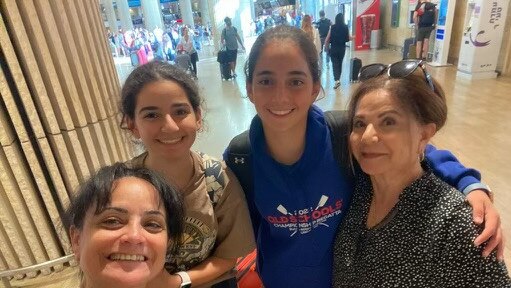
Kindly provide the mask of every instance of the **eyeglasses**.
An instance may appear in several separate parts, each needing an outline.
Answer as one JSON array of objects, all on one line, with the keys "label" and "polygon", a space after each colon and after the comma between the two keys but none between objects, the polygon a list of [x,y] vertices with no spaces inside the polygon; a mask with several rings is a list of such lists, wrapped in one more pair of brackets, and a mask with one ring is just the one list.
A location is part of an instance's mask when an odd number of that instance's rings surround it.
[{"label": "eyeglasses", "polygon": [[405,78],[412,74],[416,69],[420,67],[424,74],[426,81],[433,91],[435,92],[435,87],[431,75],[426,71],[425,64],[424,60],[416,60],[411,59],[407,60],[403,60],[389,65],[378,63],[372,64],[362,67],[359,73],[359,80],[362,81],[368,80],[368,79],[380,76],[386,70],[389,77],[394,78]]}]

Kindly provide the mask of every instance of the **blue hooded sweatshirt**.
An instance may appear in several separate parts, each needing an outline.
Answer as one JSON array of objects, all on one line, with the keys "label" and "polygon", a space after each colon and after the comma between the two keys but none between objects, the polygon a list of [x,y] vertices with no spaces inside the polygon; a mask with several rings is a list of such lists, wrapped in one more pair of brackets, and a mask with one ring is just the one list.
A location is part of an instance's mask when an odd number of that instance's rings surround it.
[{"label": "blue hooded sweatshirt", "polygon": [[[330,133],[322,111],[317,106],[312,106],[308,113],[305,148],[301,158],[293,165],[285,165],[277,162],[269,155],[261,121],[258,116],[254,117],[250,127],[249,134],[252,156],[253,198],[246,201],[254,201],[257,211],[256,215],[260,215],[260,226],[254,227],[257,244],[257,269],[266,288],[283,287],[331,287],[333,252],[333,244],[337,228],[346,213],[350,203],[353,190],[353,184],[349,176],[345,175],[334,158]],[[470,185],[479,181],[480,176],[477,170],[464,168],[450,152],[429,147],[426,151],[426,157],[435,173],[441,178],[461,191]],[[229,153],[225,151],[224,158]]]}]

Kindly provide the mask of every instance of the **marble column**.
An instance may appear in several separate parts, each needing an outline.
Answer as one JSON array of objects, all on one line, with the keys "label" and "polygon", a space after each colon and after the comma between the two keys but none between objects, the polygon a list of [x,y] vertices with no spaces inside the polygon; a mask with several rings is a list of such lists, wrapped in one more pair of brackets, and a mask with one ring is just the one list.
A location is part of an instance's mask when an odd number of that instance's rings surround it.
[{"label": "marble column", "polygon": [[244,37],[252,36],[250,35],[256,32],[252,30],[251,23],[254,21],[251,5],[253,6],[253,0],[239,0],[239,5],[235,11],[234,15],[229,17],[233,18],[232,21],[233,25],[237,28],[239,34],[243,41]]},{"label": "marble column", "polygon": [[128,0],[116,0],[117,10],[121,24],[121,28],[125,31],[129,30],[133,30],[133,24],[128,4]]},{"label": "marble column", "polygon": [[223,25],[223,18],[220,14],[222,10],[222,9],[218,7],[219,1],[217,0],[208,0],[208,6],[211,29],[215,51],[218,51],[220,48],[220,34],[224,26]]},{"label": "marble column", "polygon": [[115,33],[118,29],[117,21],[117,17],[114,9],[112,0],[103,0],[101,1],[105,10],[105,14],[106,14],[109,25],[109,30],[113,33]]},{"label": "marble column", "polygon": [[208,1],[209,0],[200,0],[199,4],[200,8],[202,21],[202,25],[206,26],[207,25],[211,23]]},{"label": "marble column", "polygon": [[159,5],[159,1],[151,0],[141,0],[141,4],[143,12],[144,22],[145,28],[150,31],[152,31],[157,27],[161,28],[163,27],[163,23],[160,4]]},{"label": "marble column", "polygon": [[181,17],[183,21],[183,24],[188,25],[191,27],[194,27],[194,23],[192,9],[191,0],[179,0],[179,5],[180,9]]},{"label": "marble column", "polygon": [[[17,273],[13,279],[3,278],[0,287],[68,287],[79,287],[78,283],[65,285],[61,281],[78,273],[78,269],[72,256],[69,238],[62,224],[61,213],[76,193],[76,187],[101,167],[116,162],[124,162],[133,156],[131,145],[119,127],[119,114],[118,109],[120,86],[111,52],[107,42],[103,20],[98,0],[48,1],[29,1],[1,0],[0,5],[0,45],[2,52],[2,64],[0,70],[0,165],[0,271],[26,267],[39,264],[47,264],[46,268]],[[21,285],[17,280],[25,281]]]},{"label": "marble column", "polygon": [[257,18],[255,6],[254,1],[250,1],[249,4],[250,2],[249,6],[250,4],[251,14],[252,20],[254,20],[254,22]]}]

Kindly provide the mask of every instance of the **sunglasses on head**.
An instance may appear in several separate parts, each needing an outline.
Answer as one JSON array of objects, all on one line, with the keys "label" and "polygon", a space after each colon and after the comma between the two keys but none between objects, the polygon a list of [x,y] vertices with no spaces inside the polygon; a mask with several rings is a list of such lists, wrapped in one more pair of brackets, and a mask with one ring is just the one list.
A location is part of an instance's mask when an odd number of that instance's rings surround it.
[{"label": "sunglasses on head", "polygon": [[408,60],[404,60],[391,64],[387,65],[379,63],[372,64],[364,66],[360,69],[359,76],[359,81],[364,81],[382,75],[385,70],[387,70],[387,75],[392,78],[405,78],[415,72],[417,68],[421,68],[424,74],[427,83],[434,92],[435,89],[431,75],[426,71],[425,64],[424,60],[418,60],[410,59]]}]

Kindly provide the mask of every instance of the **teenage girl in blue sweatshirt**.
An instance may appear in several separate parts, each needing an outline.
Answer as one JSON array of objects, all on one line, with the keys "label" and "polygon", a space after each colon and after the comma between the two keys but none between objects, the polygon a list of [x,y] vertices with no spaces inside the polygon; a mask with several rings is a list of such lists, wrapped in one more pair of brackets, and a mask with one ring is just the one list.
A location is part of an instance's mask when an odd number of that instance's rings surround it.
[{"label": "teenage girl in blue sweatshirt", "polygon": [[[348,174],[335,160],[331,142],[331,136],[322,111],[313,104],[321,89],[318,58],[314,45],[300,29],[284,25],[265,31],[254,43],[245,68],[247,95],[254,104],[258,114],[252,121],[249,132],[253,186],[253,197],[247,197],[253,222],[260,225],[254,225],[258,252],[258,270],[265,287],[330,287],[332,271],[332,249],[336,229],[349,207],[353,187]],[[449,152],[436,150],[430,146],[426,156],[436,173],[447,182],[465,192],[481,187],[479,181],[480,176],[477,171],[463,167]],[[485,215],[485,231],[476,239],[475,245],[491,238],[486,250],[493,250],[501,241],[499,218],[486,193],[480,189],[470,193],[467,199],[475,209],[475,215]],[[482,223],[482,216],[476,216],[473,220]],[[230,155],[228,149],[223,157]]]}]

